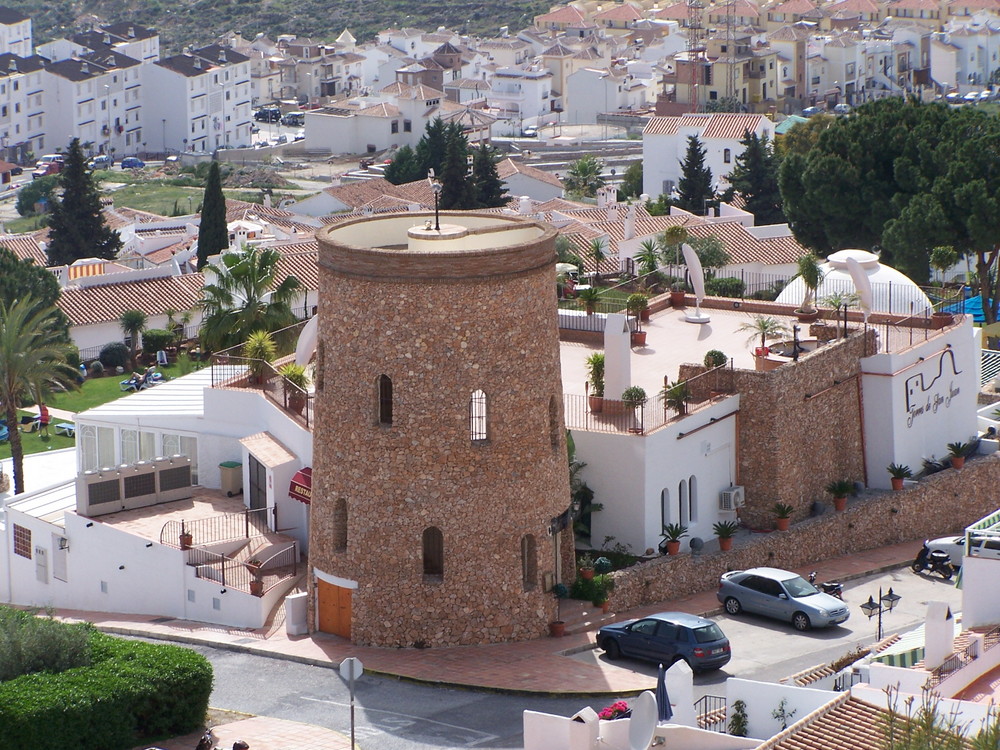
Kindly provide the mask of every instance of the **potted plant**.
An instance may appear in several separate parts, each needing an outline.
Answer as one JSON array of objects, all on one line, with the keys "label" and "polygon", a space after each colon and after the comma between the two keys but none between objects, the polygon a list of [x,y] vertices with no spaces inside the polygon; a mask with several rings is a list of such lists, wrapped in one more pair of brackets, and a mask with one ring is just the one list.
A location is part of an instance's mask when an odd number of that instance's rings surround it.
[{"label": "potted plant", "polygon": [[665,540],[661,544],[661,554],[665,548],[667,555],[675,555],[679,554],[681,539],[687,536],[687,527],[677,523],[663,524],[662,534]]},{"label": "potted plant", "polygon": [[577,563],[580,575],[583,580],[592,580],[595,574],[594,567],[594,561],[591,555],[588,553],[580,557]]},{"label": "potted plant", "polygon": [[790,520],[794,510],[793,506],[779,502],[772,506],[772,511],[776,517],[776,529],[779,531],[787,531],[790,525]]},{"label": "potted plant", "polygon": [[670,298],[671,305],[676,308],[681,308],[685,307],[686,301],[686,288],[684,283],[680,281],[671,284],[669,296]]},{"label": "potted plant", "polygon": [[193,543],[193,535],[187,530],[184,522],[182,520],[181,525],[181,531],[179,535],[179,546],[181,550],[187,550],[191,548]]},{"label": "potted plant", "polygon": [[721,551],[729,551],[732,547],[733,539],[739,528],[739,523],[728,520],[717,522],[713,525],[713,531],[718,538]]},{"label": "potted plant", "polygon": [[596,287],[592,286],[591,288],[582,290],[577,293],[577,299],[582,302],[587,315],[592,315],[595,311],[597,302],[601,299],[601,291]]},{"label": "potted plant", "polygon": [[594,566],[595,572],[599,575],[604,575],[611,572],[613,568],[613,565],[609,558],[602,556],[594,560]]},{"label": "potted plant", "polygon": [[594,352],[586,359],[586,367],[589,386],[588,399],[590,409],[592,413],[600,413],[603,408],[603,400],[605,384],[604,378],[605,370],[605,352]]},{"label": "potted plant", "polygon": [[647,394],[643,388],[639,386],[630,386],[623,391],[621,398],[622,403],[628,408],[635,409],[646,402],[647,398]]},{"label": "potted plant", "polygon": [[277,352],[276,344],[271,333],[264,330],[260,330],[251,333],[244,344],[241,355],[248,360],[247,365],[251,383],[259,385],[263,383],[265,371],[270,363],[275,359]]},{"label": "potted plant", "polygon": [[250,582],[249,586],[251,595],[258,597],[260,597],[263,595],[264,587],[264,582],[259,578],[253,578]]},{"label": "potted plant", "polygon": [[550,637],[562,637],[565,633],[565,623],[561,618],[561,602],[569,593],[568,588],[562,583],[558,583],[553,586],[551,592],[557,602],[557,619],[549,623]]},{"label": "potted plant", "polygon": [[853,483],[845,479],[831,481],[826,487],[826,490],[833,498],[835,510],[840,513],[846,509],[847,495],[853,491]]},{"label": "potted plant", "polygon": [[815,293],[823,278],[823,274],[820,268],[820,260],[814,255],[810,253],[799,257],[797,262],[798,270],[798,275],[801,279],[805,288],[802,302],[799,308],[794,311],[800,322],[813,322],[819,318],[819,312],[814,303]]},{"label": "potted plant", "polygon": [[908,465],[892,463],[886,468],[891,477],[891,485],[893,490],[902,490],[904,485],[904,480],[912,477],[912,471]]},{"label": "potted plant", "polygon": [[244,565],[251,575],[255,577],[259,575],[263,564],[261,560],[256,557],[252,557],[245,562]]},{"label": "potted plant", "polygon": [[663,390],[661,394],[665,406],[675,410],[679,416],[685,415],[687,410],[687,402],[690,398],[690,390],[686,381],[669,383]]},{"label": "potted plant", "polygon": [[609,594],[613,587],[613,581],[606,575],[601,575],[594,579],[592,590],[592,604],[596,607],[600,607],[605,614],[609,609]]},{"label": "potted plant", "polygon": [[648,295],[641,293],[632,293],[626,300],[626,307],[627,311],[635,316],[642,321],[648,321],[650,316],[649,310]]},{"label": "potted plant", "polygon": [[758,336],[761,342],[754,350],[756,370],[764,370],[763,360],[770,354],[766,342],[780,337],[788,332],[784,324],[776,318],[768,316],[756,315],[752,321],[741,325],[736,331],[743,332],[750,332],[751,336],[746,340],[749,345],[756,343]]},{"label": "potted plant", "polygon": [[304,366],[292,362],[280,367],[279,372],[284,378],[284,389],[288,408],[298,414],[302,413],[307,401],[307,389],[311,381]]},{"label": "potted plant", "polygon": [[970,451],[971,445],[970,443],[960,441],[951,443],[947,445],[951,459],[950,463],[953,468],[958,469],[963,468],[966,459]]}]

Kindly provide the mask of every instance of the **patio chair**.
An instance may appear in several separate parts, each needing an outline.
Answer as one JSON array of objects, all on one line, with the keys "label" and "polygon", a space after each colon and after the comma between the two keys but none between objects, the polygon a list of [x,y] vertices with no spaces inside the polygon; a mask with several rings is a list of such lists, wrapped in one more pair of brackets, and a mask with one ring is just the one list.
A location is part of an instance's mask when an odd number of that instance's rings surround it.
[{"label": "patio chair", "polygon": [[166,366],[169,364],[168,357],[167,353],[163,350],[158,350],[156,354],[156,362],[157,366]]}]

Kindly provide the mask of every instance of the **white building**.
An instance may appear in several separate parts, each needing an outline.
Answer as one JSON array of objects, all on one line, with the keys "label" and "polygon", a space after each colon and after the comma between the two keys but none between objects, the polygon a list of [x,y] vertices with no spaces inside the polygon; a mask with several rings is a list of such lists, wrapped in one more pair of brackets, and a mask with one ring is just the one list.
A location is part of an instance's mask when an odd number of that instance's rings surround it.
[{"label": "white building", "polygon": [[644,193],[654,197],[664,193],[668,194],[676,188],[682,173],[681,165],[685,159],[689,136],[696,136],[706,152],[705,165],[711,169],[713,180],[723,185],[734,167],[736,158],[744,151],[740,142],[747,132],[774,140],[774,123],[764,115],[748,114],[716,113],[712,114],[688,114],[672,117],[652,117],[643,131]]},{"label": "white building", "polygon": [[251,143],[251,84],[249,58],[226,47],[213,45],[160,60],[148,66],[144,77],[148,94],[145,101],[148,145],[153,150],[175,149],[188,151],[211,152],[223,145],[238,146]]},{"label": "white building", "polygon": [[551,103],[552,75],[547,69],[535,65],[528,69],[509,67],[497,69],[493,76],[488,97],[490,105],[500,110],[500,119],[520,119],[523,123],[550,113],[552,109]]},{"label": "white building", "polygon": [[0,54],[10,53],[22,57],[28,57],[33,54],[32,33],[31,21],[29,17],[14,9],[7,7],[0,7]]},{"label": "white building", "polygon": [[28,153],[41,154],[47,148],[54,148],[58,143],[46,137],[46,119],[42,69],[46,61],[38,56],[22,57],[9,53],[0,54],[0,155],[7,161],[25,163]]},{"label": "white building", "polygon": [[144,63],[156,62],[160,56],[159,34],[155,30],[128,22],[96,26],[90,30],[75,34],[71,37],[58,39],[38,46],[38,53],[53,60],[69,58],[75,55],[80,56],[93,52],[104,52],[113,51]]},{"label": "white building", "polygon": [[567,122],[576,123],[596,123],[599,114],[625,110],[636,110],[647,106],[647,84],[626,69],[617,67],[602,69],[587,67],[570,74],[566,80],[566,88],[563,94],[563,105]]}]

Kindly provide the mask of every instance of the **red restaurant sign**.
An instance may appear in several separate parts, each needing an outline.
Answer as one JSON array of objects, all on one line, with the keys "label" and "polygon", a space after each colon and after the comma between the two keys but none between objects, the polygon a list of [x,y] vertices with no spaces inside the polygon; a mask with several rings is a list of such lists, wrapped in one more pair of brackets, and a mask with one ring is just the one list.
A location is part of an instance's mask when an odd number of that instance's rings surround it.
[{"label": "red restaurant sign", "polygon": [[311,504],[312,471],[311,467],[306,467],[296,472],[290,483],[289,494],[291,498],[307,504]]}]

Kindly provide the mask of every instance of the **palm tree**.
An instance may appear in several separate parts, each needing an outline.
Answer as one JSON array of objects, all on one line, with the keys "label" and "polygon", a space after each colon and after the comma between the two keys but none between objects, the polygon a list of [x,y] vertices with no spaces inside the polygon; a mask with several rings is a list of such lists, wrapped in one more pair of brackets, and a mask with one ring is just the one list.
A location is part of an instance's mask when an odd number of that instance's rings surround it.
[{"label": "palm tree", "polygon": [[563,183],[567,192],[584,197],[594,197],[599,189],[606,183],[602,175],[603,163],[591,154],[587,154],[570,165]]},{"label": "palm tree", "polygon": [[752,322],[742,324],[737,330],[739,332],[751,332],[751,336],[747,340],[747,344],[754,344],[758,336],[760,337],[760,346],[765,348],[767,339],[775,339],[788,333],[786,326],[776,318],[767,316],[757,315]]},{"label": "palm tree", "polygon": [[590,243],[588,249],[591,258],[595,264],[595,269],[596,273],[595,282],[600,279],[600,267],[602,262],[607,258],[606,247],[603,238],[593,238]]},{"label": "palm tree", "polygon": [[816,309],[814,302],[815,293],[823,278],[823,273],[820,267],[819,259],[815,255],[807,254],[800,257],[797,262],[798,270],[798,276],[802,279],[805,289],[803,300],[799,309],[805,313],[814,313]]},{"label": "palm tree", "polygon": [[130,309],[122,313],[119,320],[123,332],[129,340],[130,348],[130,358],[132,370],[137,370],[137,361],[138,343],[141,333],[145,330],[147,323],[147,316],[143,311],[135,309]]},{"label": "palm tree", "polygon": [[659,257],[657,244],[654,240],[648,239],[640,243],[639,250],[635,256],[635,261],[638,263],[640,275],[645,276],[658,272],[660,258]]},{"label": "palm tree", "polygon": [[75,388],[77,370],[66,362],[73,345],[63,341],[59,330],[60,312],[55,306],[39,307],[30,295],[9,304],[0,299],[0,394],[7,423],[12,457],[15,494],[23,492],[23,451],[20,433],[17,428],[17,409],[22,400],[33,393],[40,399],[48,385],[58,385],[64,388]]},{"label": "palm tree", "polygon": [[200,334],[202,347],[207,351],[215,351],[242,344],[252,332],[260,330],[273,332],[290,325],[296,321],[290,305],[302,289],[301,283],[292,275],[278,281],[278,265],[282,255],[272,248],[243,247],[238,251],[222,254],[220,266],[210,265],[203,270],[214,278],[214,283],[204,285],[202,303],[205,313]]},{"label": "palm tree", "polygon": [[664,264],[680,265],[680,248],[688,239],[688,232],[682,225],[672,225],[658,235],[657,241],[661,251],[661,258]]}]

